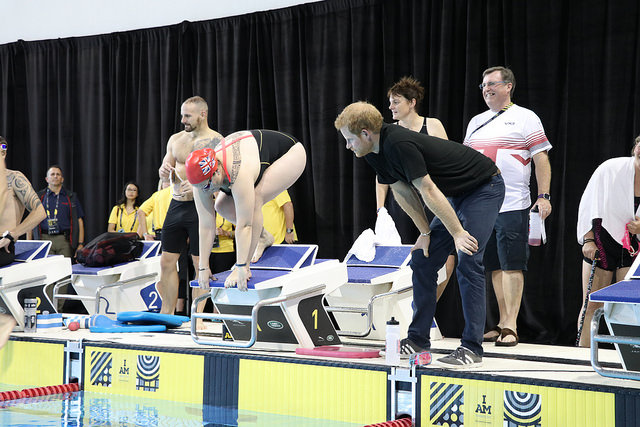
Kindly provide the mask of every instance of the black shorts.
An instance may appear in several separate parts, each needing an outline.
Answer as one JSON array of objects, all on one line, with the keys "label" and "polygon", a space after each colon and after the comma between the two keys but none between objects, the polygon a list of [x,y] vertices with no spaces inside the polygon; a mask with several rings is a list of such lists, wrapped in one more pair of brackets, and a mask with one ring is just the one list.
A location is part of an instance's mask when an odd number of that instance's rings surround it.
[{"label": "black shorts", "polygon": [[[595,266],[607,271],[614,271],[619,268],[631,267],[634,259],[627,250],[610,235],[601,225],[601,219],[595,219],[593,222],[592,232],[593,230],[595,243],[598,249],[598,260]],[[632,247],[637,250],[638,246],[638,242],[634,234],[631,240]],[[593,260],[583,257],[584,262],[591,264]]]},{"label": "black shorts", "polygon": [[492,234],[486,246],[483,263],[484,261],[485,271],[492,271],[499,270],[508,271],[512,270],[521,271],[527,271],[527,263],[529,256],[528,234],[529,220],[529,209],[513,211],[501,213],[497,217]]},{"label": "black shorts", "polygon": [[10,242],[9,247],[8,245],[9,252],[7,252],[5,248],[0,249],[0,267],[2,267],[11,264],[15,259],[15,246],[14,242]]},{"label": "black shorts", "polygon": [[197,256],[199,253],[199,226],[198,216],[194,201],[178,201],[172,199],[161,231],[162,251],[179,254],[187,244],[187,238],[189,243],[189,254]]}]

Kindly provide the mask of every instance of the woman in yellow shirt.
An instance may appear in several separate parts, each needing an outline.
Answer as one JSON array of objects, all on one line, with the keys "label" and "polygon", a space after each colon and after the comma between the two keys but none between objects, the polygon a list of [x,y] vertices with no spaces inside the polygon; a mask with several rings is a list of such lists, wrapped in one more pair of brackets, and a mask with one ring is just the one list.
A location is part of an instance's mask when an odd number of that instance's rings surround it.
[{"label": "woman in yellow shirt", "polygon": [[122,198],[116,203],[111,212],[108,222],[108,232],[138,232],[137,211],[140,205],[139,198],[139,187],[135,182],[130,181],[125,184]]},{"label": "woman in yellow shirt", "polygon": [[235,264],[235,249],[234,245],[235,229],[234,225],[220,215],[216,213],[216,232],[218,239],[219,245],[213,248],[210,255],[210,268],[213,274],[229,270]]}]

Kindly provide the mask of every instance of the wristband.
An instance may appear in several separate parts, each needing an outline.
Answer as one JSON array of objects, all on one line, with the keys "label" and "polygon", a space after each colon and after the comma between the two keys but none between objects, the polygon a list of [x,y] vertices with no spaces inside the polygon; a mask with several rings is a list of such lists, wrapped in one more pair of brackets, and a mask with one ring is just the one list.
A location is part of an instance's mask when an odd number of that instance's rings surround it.
[{"label": "wristband", "polygon": [[428,231],[430,232],[424,233],[421,232],[420,235],[423,236],[429,236],[431,234],[431,230]]},{"label": "wristband", "polygon": [[595,240],[590,238],[586,238],[588,239],[584,239],[584,243],[583,244],[589,243],[590,242],[595,243]]},{"label": "wristband", "polygon": [[246,263],[241,264],[237,263],[236,262],[236,267],[245,267],[246,265]]},{"label": "wristband", "polygon": [[204,271],[209,268],[207,267],[203,267],[205,268],[200,267],[199,270],[200,271]]},{"label": "wristband", "polygon": [[550,194],[546,193],[541,193],[543,194],[539,194],[537,198],[540,199],[545,199],[549,201],[551,200],[551,198]]}]

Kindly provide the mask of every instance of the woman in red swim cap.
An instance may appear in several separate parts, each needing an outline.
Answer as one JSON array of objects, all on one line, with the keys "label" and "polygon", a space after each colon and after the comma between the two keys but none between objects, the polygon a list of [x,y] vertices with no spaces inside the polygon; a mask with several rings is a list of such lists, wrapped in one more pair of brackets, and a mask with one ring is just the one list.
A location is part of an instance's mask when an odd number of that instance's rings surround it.
[{"label": "woman in red swim cap", "polygon": [[242,291],[247,290],[247,281],[250,276],[249,263],[258,245],[267,246],[273,243],[260,238],[264,235],[263,229],[262,206],[292,185],[300,177],[306,165],[306,152],[303,146],[296,138],[281,132],[269,130],[252,130],[250,131],[239,131],[228,136],[214,149],[208,148],[192,152],[186,160],[186,174],[189,181],[193,186],[193,193],[199,218],[200,248],[200,262],[198,278],[201,289],[209,289],[209,280],[212,276],[208,264],[208,255],[211,251],[215,235],[215,212],[220,213],[223,217],[236,225],[236,241],[237,255],[236,266],[225,282],[225,288],[237,286]]}]

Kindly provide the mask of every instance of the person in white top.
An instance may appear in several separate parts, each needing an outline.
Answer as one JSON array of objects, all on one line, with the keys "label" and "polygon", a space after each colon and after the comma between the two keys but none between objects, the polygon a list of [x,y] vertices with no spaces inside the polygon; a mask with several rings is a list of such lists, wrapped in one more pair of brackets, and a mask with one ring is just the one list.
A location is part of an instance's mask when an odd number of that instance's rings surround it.
[{"label": "person in white top", "polygon": [[[620,281],[625,277],[638,252],[638,233],[640,233],[640,135],[635,139],[631,157],[620,157],[607,160],[598,167],[590,179],[580,201],[578,213],[577,234],[578,243],[582,245],[583,262],[582,269],[583,301],[587,300],[590,275],[592,281],[591,293],[610,285],[615,274],[615,280]],[[589,347],[591,343],[589,329],[594,312],[603,304],[589,301],[587,305],[582,307],[578,318],[579,346]],[[591,277],[592,265],[595,258],[596,264]]]},{"label": "person in white top", "polygon": [[480,88],[489,110],[472,118],[468,125],[464,144],[481,152],[495,161],[503,176],[506,188],[505,198],[484,257],[485,270],[492,272],[492,281],[498,304],[500,316],[499,323],[485,334],[484,341],[495,341],[497,346],[514,346],[520,341],[517,332],[517,318],[521,303],[524,281],[523,271],[526,270],[529,253],[528,242],[528,221],[531,202],[530,194],[531,160],[535,166],[538,197],[531,209],[539,211],[542,219],[548,217],[552,210],[550,193],[551,170],[548,154],[551,147],[538,116],[532,111],[514,104],[511,100],[515,86],[515,77],[510,69],[503,67],[491,67],[483,72],[483,81]]}]

